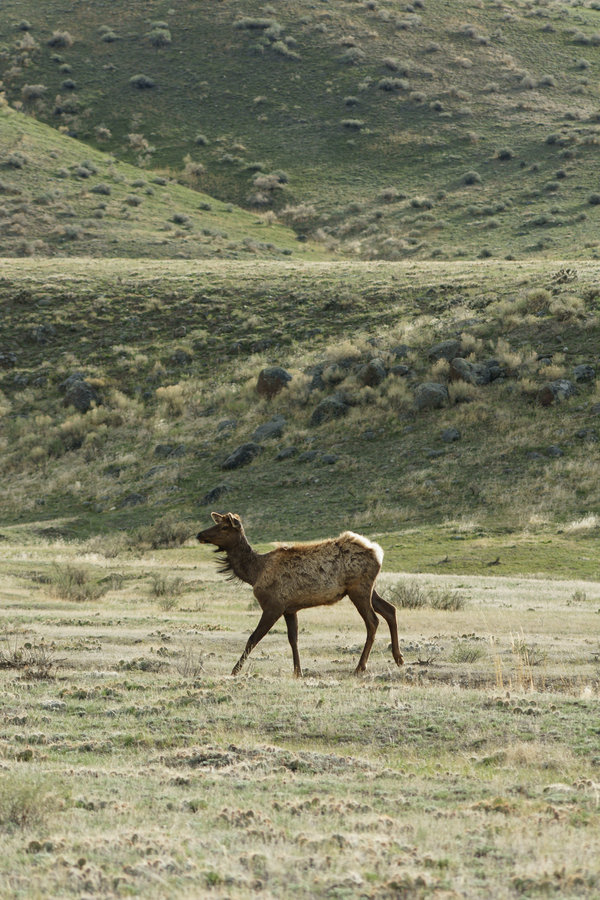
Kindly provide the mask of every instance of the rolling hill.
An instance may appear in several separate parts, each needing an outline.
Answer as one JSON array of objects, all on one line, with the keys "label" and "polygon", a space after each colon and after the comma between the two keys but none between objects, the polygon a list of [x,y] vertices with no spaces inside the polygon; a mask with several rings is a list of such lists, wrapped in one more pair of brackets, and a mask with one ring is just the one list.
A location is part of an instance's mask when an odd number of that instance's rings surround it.
[{"label": "rolling hill", "polygon": [[67,9],[53,1],[41,7],[33,0],[7,0],[0,11],[0,71],[8,101],[63,131],[130,162],[166,170],[225,202],[275,213],[301,235],[314,234],[326,247],[365,258],[596,257],[599,187],[594,164],[599,128],[600,13],[598,4],[515,0],[457,3],[442,0],[408,3],[386,0],[316,4],[303,0],[270,6],[256,2],[149,4],[116,0],[109,5],[86,4]]}]

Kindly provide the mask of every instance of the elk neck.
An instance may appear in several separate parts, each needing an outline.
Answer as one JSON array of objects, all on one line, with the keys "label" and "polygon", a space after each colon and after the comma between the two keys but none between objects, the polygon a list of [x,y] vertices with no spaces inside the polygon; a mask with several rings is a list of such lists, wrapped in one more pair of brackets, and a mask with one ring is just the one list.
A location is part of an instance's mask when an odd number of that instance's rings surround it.
[{"label": "elk neck", "polygon": [[234,546],[225,550],[226,557],[224,566],[225,570],[230,572],[237,578],[251,585],[255,584],[262,567],[261,555],[254,551],[244,535],[242,535],[238,543]]}]

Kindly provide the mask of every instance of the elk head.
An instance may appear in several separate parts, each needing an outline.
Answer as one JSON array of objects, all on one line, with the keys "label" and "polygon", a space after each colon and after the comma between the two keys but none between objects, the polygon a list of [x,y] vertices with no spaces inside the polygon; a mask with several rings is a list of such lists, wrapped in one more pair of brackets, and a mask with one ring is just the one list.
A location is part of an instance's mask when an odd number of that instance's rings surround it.
[{"label": "elk head", "polygon": [[197,540],[201,543],[208,543],[216,545],[220,549],[226,550],[239,542],[240,537],[244,535],[244,531],[240,517],[236,514],[231,513],[221,514],[212,511],[211,516],[215,524],[211,527],[198,533]]}]

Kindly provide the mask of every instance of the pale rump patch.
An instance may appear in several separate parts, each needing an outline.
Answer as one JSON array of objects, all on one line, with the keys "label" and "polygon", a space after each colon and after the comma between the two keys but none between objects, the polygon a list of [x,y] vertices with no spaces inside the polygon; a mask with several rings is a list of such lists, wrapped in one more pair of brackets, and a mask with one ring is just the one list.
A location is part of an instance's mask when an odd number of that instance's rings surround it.
[{"label": "pale rump patch", "polygon": [[379,565],[381,566],[383,562],[384,552],[380,545],[371,541],[365,537],[356,533],[350,531],[346,531],[340,535],[340,538],[347,538],[371,550],[375,553]]}]

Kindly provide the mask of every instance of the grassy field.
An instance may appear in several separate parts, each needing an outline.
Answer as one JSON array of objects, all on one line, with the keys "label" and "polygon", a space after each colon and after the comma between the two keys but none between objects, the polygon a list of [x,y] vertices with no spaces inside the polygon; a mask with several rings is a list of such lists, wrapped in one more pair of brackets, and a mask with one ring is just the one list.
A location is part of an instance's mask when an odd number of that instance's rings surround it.
[{"label": "grassy field", "polygon": [[301,615],[300,651],[307,676],[294,680],[285,629],[279,626],[257,647],[243,675],[233,680],[228,674],[256,620],[258,610],[248,587],[230,586],[217,575],[210,551],[188,544],[176,550],[127,553],[109,560],[86,545],[11,537],[4,541],[1,564],[0,678],[4,700],[0,725],[0,891],[5,898],[60,896],[409,898],[432,897],[596,897],[599,889],[598,622],[600,586],[597,581],[396,574],[385,562],[380,584],[387,596],[398,596],[401,588],[460,598],[453,610],[427,606],[397,611],[406,668],[393,667],[387,633],[379,631],[367,676],[350,676],[364,639],[363,625],[348,602]]}]

